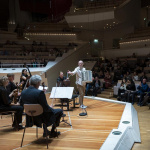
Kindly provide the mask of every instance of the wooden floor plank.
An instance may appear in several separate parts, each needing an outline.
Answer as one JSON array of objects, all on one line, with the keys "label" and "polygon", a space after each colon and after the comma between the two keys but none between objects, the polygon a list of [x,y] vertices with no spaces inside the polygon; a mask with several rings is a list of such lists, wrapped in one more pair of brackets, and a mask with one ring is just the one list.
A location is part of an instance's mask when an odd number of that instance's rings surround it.
[{"label": "wooden floor plank", "polygon": [[[79,108],[77,108],[72,111],[64,111],[64,113],[68,116],[64,118],[68,121],[72,123],[72,128],[64,123],[60,123],[60,127],[59,125],[58,130],[59,132],[60,130],[61,134],[58,138],[49,139],[49,149],[54,150],[98,150],[106,139],[110,132],[113,128],[117,128],[119,123],[125,106],[123,105],[100,101],[85,99],[84,102],[88,107],[87,108],[88,115],[84,117],[79,116],[79,113],[83,111]],[[23,135],[23,130],[19,131],[13,131],[11,126],[3,128],[0,127],[0,149],[10,150],[11,149],[18,149],[21,143],[22,133]],[[27,128],[25,136],[22,150],[37,149],[41,150],[46,149],[46,140],[42,137],[43,133],[43,129],[39,129],[39,139],[36,138],[35,134],[36,130],[34,126],[33,128]],[[3,126],[8,124],[11,125],[11,117],[9,116],[10,117],[5,117],[1,119],[0,126]],[[51,104],[51,100],[50,100],[47,95],[48,103]],[[51,127],[48,128],[51,129]]]}]

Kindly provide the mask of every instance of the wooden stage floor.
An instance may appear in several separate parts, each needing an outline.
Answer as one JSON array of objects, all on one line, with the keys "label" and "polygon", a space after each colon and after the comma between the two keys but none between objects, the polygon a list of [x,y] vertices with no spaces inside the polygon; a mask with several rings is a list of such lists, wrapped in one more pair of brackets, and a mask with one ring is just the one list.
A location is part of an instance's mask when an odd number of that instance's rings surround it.
[{"label": "wooden stage floor", "polygon": [[[65,111],[63,112],[67,115],[65,118],[68,122],[72,124],[72,127],[64,123],[60,123],[60,125],[57,129],[61,132],[61,135],[57,138],[55,138],[49,139],[49,149],[52,150],[99,150],[103,143],[106,139],[112,129],[118,127],[120,121],[125,105],[122,105],[113,103],[105,102],[89,99],[84,99],[84,104],[88,106],[87,111],[88,115],[83,117],[79,116],[80,111],[82,110],[79,108],[74,108],[73,111]],[[35,127],[29,128],[26,129],[26,132],[23,145],[25,147],[21,148],[20,148],[21,140],[23,132],[23,130],[19,131],[13,131],[11,124],[12,124],[10,116],[4,116],[0,121],[0,150],[10,150],[14,149],[15,150],[19,149],[26,150],[31,149],[29,150],[36,149],[42,149],[40,150],[46,149],[46,140],[42,137],[43,133],[43,131],[40,127],[39,132],[39,139],[36,138],[36,131]],[[51,104],[51,100],[47,97],[49,104]],[[25,118],[23,115],[23,123],[25,123]],[[11,125],[10,126],[4,127],[2,127],[7,125]],[[49,127],[50,131],[51,127]]]}]

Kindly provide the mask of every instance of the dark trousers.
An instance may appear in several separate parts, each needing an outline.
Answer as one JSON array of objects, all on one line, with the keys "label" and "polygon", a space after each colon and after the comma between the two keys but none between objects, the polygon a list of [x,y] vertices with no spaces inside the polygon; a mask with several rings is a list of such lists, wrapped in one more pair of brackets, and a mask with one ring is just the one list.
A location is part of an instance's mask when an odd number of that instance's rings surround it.
[{"label": "dark trousers", "polygon": [[125,91],[123,97],[124,101],[126,102],[130,102],[131,91]]},{"label": "dark trousers", "polygon": [[86,87],[85,94],[87,97],[87,93],[92,87],[92,85],[88,83],[87,83]]},{"label": "dark trousers", "polygon": [[15,123],[16,120],[18,125],[20,124],[18,123],[22,123],[22,119],[23,107],[21,106],[14,105],[11,105],[4,107],[0,109],[2,111],[16,111],[15,115],[14,118],[15,116],[14,123],[12,124],[16,125],[16,121]]},{"label": "dark trousers", "polygon": [[125,90],[123,89],[119,89],[118,92],[118,96],[121,97],[121,93],[125,93]]},{"label": "dark trousers", "polygon": [[93,87],[93,96],[97,96],[97,93],[99,89],[100,91],[100,87]]},{"label": "dark trousers", "polygon": [[140,94],[138,91],[134,91],[136,92],[133,92],[132,99],[132,104],[134,104],[135,97],[136,95],[140,95],[140,97],[138,105],[142,106],[142,103],[145,93],[141,92]]},{"label": "dark trousers", "polygon": [[[52,126],[51,132],[53,132],[58,125],[59,127],[60,120],[63,114],[63,110],[61,109],[54,109],[53,113],[54,111],[54,115],[56,119]],[[45,133],[46,132],[47,128],[43,123],[43,128]]]},{"label": "dark trousers", "polygon": [[63,114],[63,110],[61,109],[54,109],[54,114],[56,118],[55,125],[56,123],[56,127],[59,126],[60,120]]}]

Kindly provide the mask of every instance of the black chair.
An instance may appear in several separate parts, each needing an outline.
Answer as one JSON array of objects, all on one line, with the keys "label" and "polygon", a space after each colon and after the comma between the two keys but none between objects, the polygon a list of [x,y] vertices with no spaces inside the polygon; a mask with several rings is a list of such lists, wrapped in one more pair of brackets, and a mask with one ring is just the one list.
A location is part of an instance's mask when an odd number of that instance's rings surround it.
[{"label": "black chair", "polygon": [[[15,115],[16,111],[6,111],[0,110],[0,115],[2,120],[2,116],[11,115],[12,119],[12,125],[14,121],[15,118],[16,128],[17,126],[16,130],[20,130],[19,129],[16,117],[14,117],[14,113]],[[14,118],[14,119],[13,120],[13,118]]]},{"label": "black chair", "polygon": [[[32,118],[32,125],[34,125],[34,117],[37,116],[41,115],[43,113],[43,109],[41,105],[39,104],[24,104],[25,113]],[[27,125],[26,123],[24,130],[22,139],[21,146],[22,147],[23,142],[26,128],[27,128],[32,126],[27,126]],[[38,139],[38,127],[42,127],[42,125],[37,126],[36,124],[36,136]],[[47,138],[48,134],[46,131],[46,136],[47,148],[48,150],[48,136]],[[45,125],[47,128],[46,124]]]}]

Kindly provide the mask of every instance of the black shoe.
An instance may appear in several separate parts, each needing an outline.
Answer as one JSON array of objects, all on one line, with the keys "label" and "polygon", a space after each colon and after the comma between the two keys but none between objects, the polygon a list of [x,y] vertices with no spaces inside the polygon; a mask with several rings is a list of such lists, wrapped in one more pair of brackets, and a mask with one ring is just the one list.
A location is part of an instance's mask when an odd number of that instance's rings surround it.
[{"label": "black shoe", "polygon": [[21,125],[17,125],[19,126],[13,124],[12,127],[16,130],[21,130],[25,128]]},{"label": "black shoe", "polygon": [[[47,131],[47,136],[50,136],[51,135],[51,131]],[[44,132],[43,135],[43,137],[46,137],[46,132]]]},{"label": "black shoe", "polygon": [[18,129],[20,130],[26,128],[21,125],[19,125]]},{"label": "black shoe", "polygon": [[60,135],[60,131],[57,132],[56,131],[52,132],[49,136],[49,138],[54,138],[59,136]]},{"label": "black shoe", "polygon": [[120,97],[116,97],[118,98],[116,99],[120,101],[122,99]]}]

